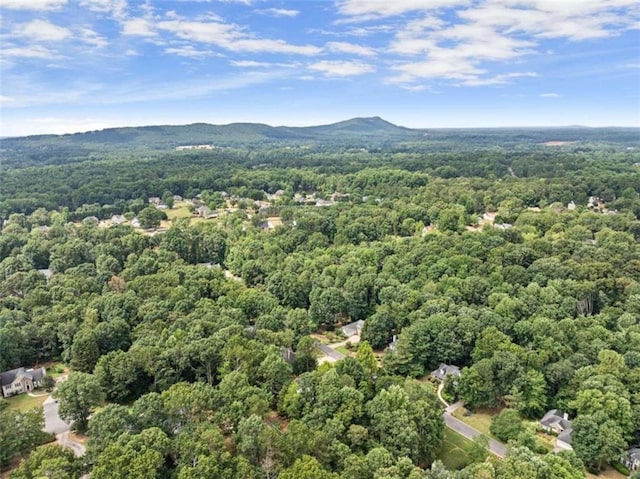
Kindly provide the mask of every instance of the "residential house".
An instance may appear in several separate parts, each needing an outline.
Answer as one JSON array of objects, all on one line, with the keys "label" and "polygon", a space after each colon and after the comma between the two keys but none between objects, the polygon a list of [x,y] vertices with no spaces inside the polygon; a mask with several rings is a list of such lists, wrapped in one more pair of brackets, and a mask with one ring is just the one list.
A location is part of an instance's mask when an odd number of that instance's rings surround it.
[{"label": "residential house", "polygon": [[126,220],[126,218],[122,215],[113,215],[111,219],[113,225],[119,225],[125,222]]},{"label": "residential house", "polygon": [[158,205],[161,203],[161,198],[157,197],[149,197],[148,200],[149,203],[157,206]]},{"label": "residential house", "polygon": [[131,222],[132,227],[136,228],[140,228],[141,227],[139,219],[136,217],[132,219]]},{"label": "residential house", "polygon": [[210,208],[205,205],[200,206],[194,210],[194,213],[203,218],[208,219],[212,218],[216,218],[218,215],[216,211],[212,211]]},{"label": "residential house", "polygon": [[576,209],[576,205],[574,201],[572,201],[568,203],[567,208],[569,210],[574,210]]},{"label": "residential house", "polygon": [[640,446],[636,446],[628,449],[625,453],[620,459],[620,461],[625,467],[631,471],[636,471],[640,469]]},{"label": "residential house", "polygon": [[571,442],[572,430],[572,424],[568,417],[568,413],[563,413],[556,409],[548,410],[540,422],[542,427],[547,433],[556,434],[557,436],[555,447],[559,449],[572,450]]},{"label": "residential house", "polygon": [[173,195],[173,199],[175,203],[176,202],[183,201],[183,197],[179,195]]},{"label": "residential house", "polygon": [[51,269],[47,268],[45,269],[38,269],[37,271],[43,275],[47,281],[50,279],[53,274],[53,272]]},{"label": "residential house", "polygon": [[27,392],[27,393],[40,386],[40,382],[46,374],[46,371],[44,367],[36,369],[26,369],[22,367],[16,369],[0,373],[0,383],[2,387],[2,391],[3,397],[10,397],[10,396]]},{"label": "residential house", "polygon": [[357,335],[358,337],[361,333],[364,325],[364,320],[358,320],[358,321],[348,324],[342,327],[341,330],[345,337],[349,338]]},{"label": "residential house", "polygon": [[459,367],[453,365],[449,365],[442,362],[439,367],[434,371],[430,374],[435,378],[440,381],[444,381],[447,376],[450,375],[455,377],[459,377],[461,373]]}]

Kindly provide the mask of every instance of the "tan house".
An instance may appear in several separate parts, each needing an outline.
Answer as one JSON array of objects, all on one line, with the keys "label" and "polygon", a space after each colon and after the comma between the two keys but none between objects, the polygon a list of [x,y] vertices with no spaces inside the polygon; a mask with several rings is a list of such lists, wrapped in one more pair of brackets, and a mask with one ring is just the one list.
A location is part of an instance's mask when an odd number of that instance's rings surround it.
[{"label": "tan house", "polygon": [[22,367],[6,372],[0,373],[0,384],[2,388],[3,397],[8,397],[27,392],[27,393],[40,386],[40,382],[46,374],[46,371],[44,367],[36,369],[26,369]]}]

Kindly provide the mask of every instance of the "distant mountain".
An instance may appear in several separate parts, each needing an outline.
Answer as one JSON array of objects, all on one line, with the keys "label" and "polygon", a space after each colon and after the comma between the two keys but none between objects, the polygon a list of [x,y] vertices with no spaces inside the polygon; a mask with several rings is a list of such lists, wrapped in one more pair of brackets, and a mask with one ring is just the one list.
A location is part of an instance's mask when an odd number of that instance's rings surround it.
[{"label": "distant mountain", "polygon": [[590,146],[595,143],[610,143],[627,147],[638,147],[639,128],[587,128],[575,127],[553,128],[487,128],[457,129],[412,129],[398,126],[379,117],[351,119],[327,125],[304,127],[273,126],[256,123],[236,123],[221,125],[201,123],[179,126],[153,126],[114,128],[75,134],[57,135],[43,135],[0,139],[0,167],[58,164],[103,158],[110,155],[154,154],[175,151],[178,147],[208,145],[212,147],[245,147],[250,148],[300,146],[308,147],[333,145],[350,148],[394,148],[400,146],[432,151],[440,151],[523,145],[541,147],[550,141],[568,143],[573,148]]},{"label": "distant mountain", "polygon": [[414,138],[422,135],[419,131],[397,126],[378,117],[356,118],[328,125],[305,127],[273,127],[265,124],[251,123],[234,123],[226,125],[214,125],[202,123],[180,126],[155,126],[112,128],[82,133],[61,135],[41,135],[16,138],[6,138],[2,140],[3,148],[9,148],[20,145],[46,143],[48,147],[83,146],[93,150],[100,145],[115,147],[141,147],[153,149],[163,149],[187,145],[210,144],[218,146],[235,146],[242,144],[307,141],[321,141],[331,139],[358,142],[365,139],[387,139]]}]

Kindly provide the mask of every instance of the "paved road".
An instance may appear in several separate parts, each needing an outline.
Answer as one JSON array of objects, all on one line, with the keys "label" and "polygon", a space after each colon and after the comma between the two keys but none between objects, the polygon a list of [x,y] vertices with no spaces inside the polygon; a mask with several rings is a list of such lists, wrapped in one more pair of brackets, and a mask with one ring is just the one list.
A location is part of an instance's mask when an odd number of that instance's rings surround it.
[{"label": "paved road", "polygon": [[58,413],[59,405],[50,395],[43,404],[45,424],[44,431],[56,435],[69,431],[70,425],[64,422],[60,417]]},{"label": "paved road", "polygon": [[61,447],[71,449],[76,456],[83,456],[86,450],[83,444],[73,440],[70,436],[70,425],[62,420],[58,413],[59,405],[50,395],[43,404],[45,424],[44,431],[55,435],[58,443]]},{"label": "paved road", "polygon": [[[440,383],[437,392],[438,397],[445,406],[445,410],[443,416],[446,426],[470,440],[482,434],[480,431],[479,431],[453,416],[454,411],[463,405],[460,401],[450,405],[443,398],[441,394],[444,384]],[[507,449],[506,445],[493,439],[489,439],[489,451],[501,458],[505,457]]]},{"label": "paved road", "polygon": [[341,360],[341,359],[345,358],[345,355],[334,349],[329,346],[319,343],[316,343],[316,348],[326,356],[334,360],[335,361]]},{"label": "paved road", "polygon": [[[456,432],[469,439],[473,439],[481,434],[480,432],[465,423],[454,417],[449,412],[444,412],[443,417],[446,425]],[[490,438],[489,443],[489,451],[501,458],[505,457],[507,449],[506,445]]]}]

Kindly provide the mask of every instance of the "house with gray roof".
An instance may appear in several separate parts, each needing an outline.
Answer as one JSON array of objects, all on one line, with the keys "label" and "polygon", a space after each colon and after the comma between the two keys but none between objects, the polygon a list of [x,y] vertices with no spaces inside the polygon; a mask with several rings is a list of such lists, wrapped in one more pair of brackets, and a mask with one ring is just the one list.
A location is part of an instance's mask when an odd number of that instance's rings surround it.
[{"label": "house with gray roof", "polygon": [[440,381],[444,381],[447,375],[450,375],[456,377],[460,377],[460,370],[457,366],[453,365],[449,365],[441,363],[439,367],[434,371],[430,374],[435,378]]},{"label": "house with gray roof", "polygon": [[636,471],[640,469],[640,446],[636,446],[628,449],[625,453],[620,459],[620,461],[625,467],[631,471]]},{"label": "house with gray roof", "polygon": [[364,324],[364,320],[359,320],[352,323],[346,325],[341,328],[341,330],[345,337],[349,338],[353,336],[358,336],[361,334]]},{"label": "house with gray roof", "polygon": [[0,373],[0,384],[2,388],[3,397],[8,397],[27,392],[27,393],[40,386],[40,382],[46,374],[46,371],[44,367],[36,369],[26,369],[22,367],[16,369]]},{"label": "house with gray roof", "polygon": [[540,422],[542,427],[546,432],[557,435],[555,447],[559,449],[572,450],[571,442],[572,440],[572,424],[568,417],[568,413],[563,413],[556,409],[548,410]]}]

